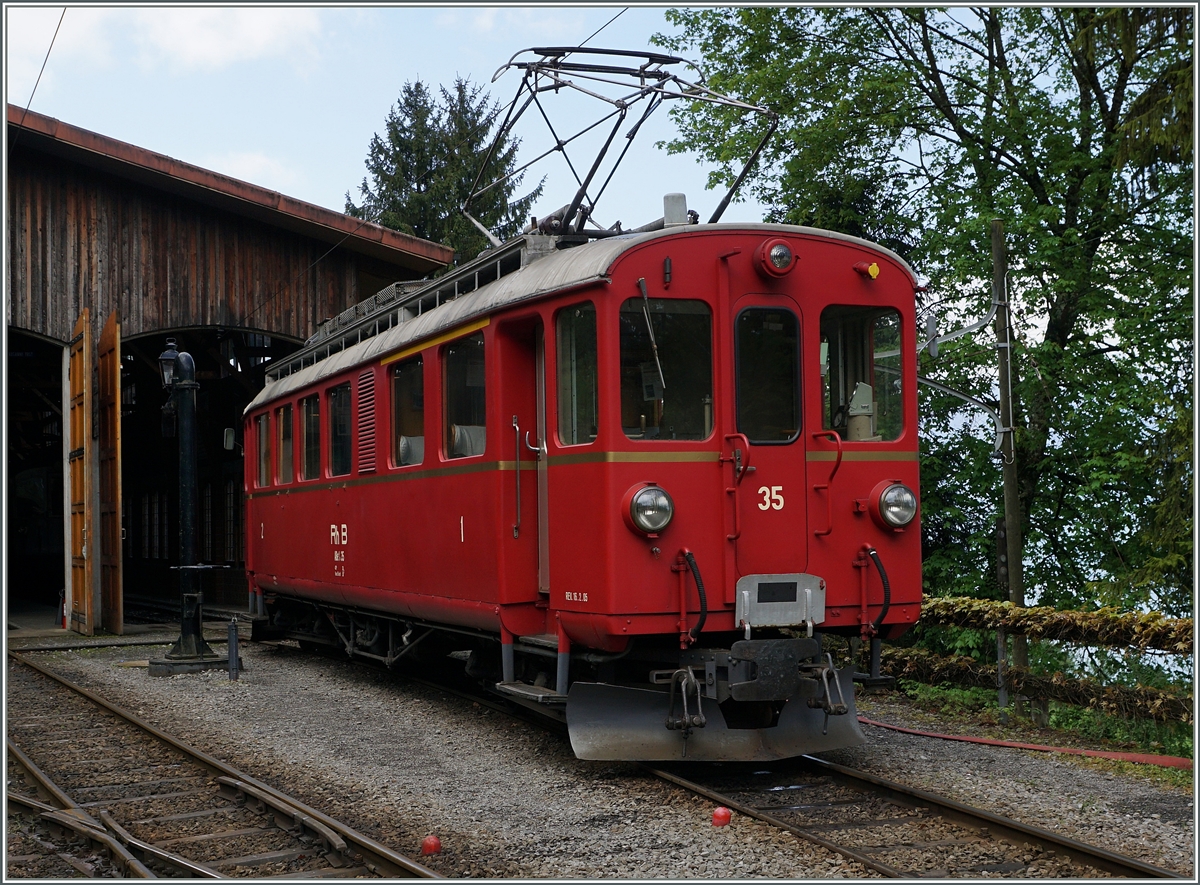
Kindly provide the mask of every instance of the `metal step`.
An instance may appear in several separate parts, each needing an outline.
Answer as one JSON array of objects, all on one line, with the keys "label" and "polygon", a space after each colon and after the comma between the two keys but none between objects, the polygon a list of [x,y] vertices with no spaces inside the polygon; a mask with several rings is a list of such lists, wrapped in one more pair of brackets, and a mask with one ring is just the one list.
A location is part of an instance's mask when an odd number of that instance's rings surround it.
[{"label": "metal step", "polygon": [[567,696],[559,693],[554,689],[517,682],[509,683],[501,682],[495,684],[495,689],[499,692],[524,701],[530,701],[541,704],[552,705],[565,705],[567,701]]}]

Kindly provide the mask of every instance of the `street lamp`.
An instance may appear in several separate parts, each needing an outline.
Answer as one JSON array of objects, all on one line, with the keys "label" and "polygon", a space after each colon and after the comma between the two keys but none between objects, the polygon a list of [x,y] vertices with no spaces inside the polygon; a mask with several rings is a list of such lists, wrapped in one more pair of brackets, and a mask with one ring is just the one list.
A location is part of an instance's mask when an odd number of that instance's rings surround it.
[{"label": "street lamp", "polygon": [[158,359],[164,389],[170,391],[170,399],[164,409],[175,409],[178,415],[179,463],[179,505],[180,549],[179,566],[181,602],[181,636],[166,654],[166,669],[151,667],[151,675],[161,675],[220,664],[224,659],[218,657],[202,637],[202,594],[198,587],[197,539],[196,392],[199,386],[195,379],[195,364],[189,352],[177,352],[175,338],[167,339],[167,348]]}]

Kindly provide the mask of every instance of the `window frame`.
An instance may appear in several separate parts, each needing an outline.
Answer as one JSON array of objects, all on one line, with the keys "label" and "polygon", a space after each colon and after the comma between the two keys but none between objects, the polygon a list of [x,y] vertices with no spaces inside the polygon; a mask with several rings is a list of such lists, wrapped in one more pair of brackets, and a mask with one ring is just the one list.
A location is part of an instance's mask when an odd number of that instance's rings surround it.
[{"label": "window frame", "polygon": [[[276,418],[277,453],[275,468],[276,483],[280,485],[296,482],[296,436],[295,409],[293,403],[289,402],[280,405],[274,410]],[[288,467],[286,476],[284,472],[284,431],[285,423],[282,418],[285,413],[288,417],[286,424],[289,435],[286,446]]]},{"label": "window frame", "polygon": [[[803,332],[799,315],[788,306],[764,304],[748,304],[735,315],[733,322],[734,363],[733,367],[734,379],[734,427],[740,433],[745,434],[750,444],[758,446],[774,445],[779,446],[792,445],[802,437],[804,427],[803,358]],[[795,334],[795,348],[794,407],[797,425],[795,434],[787,440],[755,440],[741,426],[741,416],[742,401],[741,392],[742,360],[740,328],[739,324],[743,316],[752,311],[775,311],[787,313],[794,322]]]},{"label": "window frame", "polygon": [[[400,441],[403,435],[399,432],[400,424],[398,413],[399,401],[397,394],[397,386],[400,371],[406,367],[419,366],[420,370],[421,406],[419,411],[423,443],[427,441],[425,398],[425,353],[421,352],[395,362],[388,366],[388,381],[389,411],[391,439],[389,450],[389,466],[398,469],[420,466],[425,463],[427,447],[423,445],[421,459],[408,463],[403,463],[400,456]],[[411,412],[418,413],[415,407]]]},{"label": "window frame", "polygon": [[[487,353],[490,348],[483,329],[456,339],[443,345],[440,351],[439,367],[441,374],[441,414],[442,434],[441,446],[443,460],[452,461],[474,457],[484,457],[487,449],[487,421],[488,417],[487,374]],[[483,357],[482,364],[483,382],[482,424],[469,425],[451,420],[450,373],[448,369],[452,351],[476,339],[480,342]],[[482,426],[484,430],[484,444],[482,450],[477,453],[462,455],[452,455],[453,439],[453,428],[453,426]],[[454,407],[458,407],[459,403],[455,400]]]},{"label": "window frame", "polygon": [[[354,460],[353,407],[352,383],[348,380],[343,383],[332,385],[325,390],[324,397],[328,406],[325,423],[326,427],[327,451],[324,464],[329,477],[349,476],[353,471]],[[345,422],[344,433],[340,432],[335,424],[343,417]],[[345,457],[344,465],[335,462],[340,457]],[[344,416],[336,413],[335,410],[344,410]],[[342,394],[346,398],[342,406]],[[339,470],[343,465],[345,470]]]},{"label": "window frame", "polygon": [[255,415],[255,451],[256,455],[255,480],[255,488],[261,488],[271,487],[273,478],[273,466],[270,410]]},{"label": "window frame", "polygon": [[[600,334],[601,314],[594,300],[588,299],[560,308],[554,317],[555,367],[554,372],[556,419],[555,424],[555,436],[558,445],[563,448],[592,445],[600,439],[601,429],[604,423],[601,391],[603,387],[600,374]],[[593,320],[593,343],[595,351],[595,364],[593,370],[595,386],[592,392],[595,400],[592,410],[596,426],[596,433],[589,439],[577,442],[569,442],[563,434],[564,408],[564,395],[568,393],[564,386],[563,359],[564,354],[561,321],[568,312],[587,307],[591,311]]]},{"label": "window frame", "polygon": [[[314,481],[322,478],[321,467],[321,438],[320,403],[321,397],[318,392],[298,399],[300,418],[300,438],[299,477],[301,481]],[[316,412],[311,423],[309,416],[309,404],[316,405]],[[313,475],[309,475],[310,460],[316,466]],[[310,434],[310,423],[316,432]]]}]

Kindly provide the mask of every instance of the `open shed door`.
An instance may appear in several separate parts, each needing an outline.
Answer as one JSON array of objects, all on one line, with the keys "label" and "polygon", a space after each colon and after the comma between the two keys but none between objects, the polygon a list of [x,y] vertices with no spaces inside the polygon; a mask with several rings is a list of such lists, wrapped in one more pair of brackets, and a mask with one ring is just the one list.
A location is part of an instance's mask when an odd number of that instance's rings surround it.
[{"label": "open shed door", "polygon": [[92,591],[92,563],[94,543],[92,528],[91,487],[91,401],[92,349],[89,311],[85,308],[75,326],[70,343],[68,368],[69,420],[68,478],[70,509],[70,545],[71,567],[70,606],[70,629],[88,635],[95,633]]},{"label": "open shed door", "polygon": [[107,320],[101,335],[97,352],[99,397],[98,424],[99,483],[101,616],[99,626],[114,634],[123,635],[122,543],[123,528],[121,522],[121,368],[120,325],[118,311],[114,310]]}]

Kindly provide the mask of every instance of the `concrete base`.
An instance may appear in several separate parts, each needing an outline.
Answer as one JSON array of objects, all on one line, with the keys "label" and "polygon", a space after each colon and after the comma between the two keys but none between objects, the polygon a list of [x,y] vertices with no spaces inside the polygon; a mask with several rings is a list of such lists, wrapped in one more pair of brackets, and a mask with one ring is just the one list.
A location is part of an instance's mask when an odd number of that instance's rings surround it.
[{"label": "concrete base", "polygon": [[[201,672],[207,670],[229,670],[229,656],[205,656],[196,658],[162,659],[149,661],[148,672],[150,676],[171,676],[180,674]],[[238,662],[238,668],[239,672],[244,669],[242,661],[239,655]]]}]

